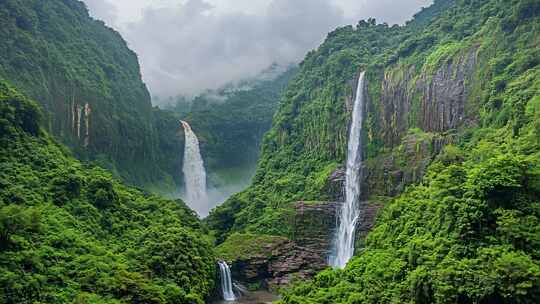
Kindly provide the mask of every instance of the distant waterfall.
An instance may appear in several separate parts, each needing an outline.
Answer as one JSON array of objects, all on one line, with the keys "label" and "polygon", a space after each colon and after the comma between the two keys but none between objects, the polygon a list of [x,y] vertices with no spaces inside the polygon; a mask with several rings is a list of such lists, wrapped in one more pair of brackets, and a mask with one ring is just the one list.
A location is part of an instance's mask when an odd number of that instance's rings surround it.
[{"label": "distant waterfall", "polygon": [[218,264],[219,264],[221,281],[221,286],[223,297],[224,300],[228,301],[232,301],[236,300],[236,298],[233,291],[233,287],[230,269],[227,263],[223,261],[219,261]]},{"label": "distant waterfall", "polygon": [[339,226],[334,243],[334,250],[329,262],[332,267],[339,268],[344,268],[354,254],[355,236],[356,225],[360,215],[359,204],[361,191],[360,186],[361,168],[362,162],[361,135],[363,118],[364,98],[364,89],[365,73],[362,72],[359,78],[353,110],[349,136],[345,188],[346,200],[339,213]]},{"label": "distant waterfall", "polygon": [[206,174],[203,161],[200,152],[198,139],[188,123],[182,120],[181,122],[185,131],[185,143],[183,165],[183,170],[185,181],[187,202],[192,206],[199,204],[206,204],[207,198]]}]

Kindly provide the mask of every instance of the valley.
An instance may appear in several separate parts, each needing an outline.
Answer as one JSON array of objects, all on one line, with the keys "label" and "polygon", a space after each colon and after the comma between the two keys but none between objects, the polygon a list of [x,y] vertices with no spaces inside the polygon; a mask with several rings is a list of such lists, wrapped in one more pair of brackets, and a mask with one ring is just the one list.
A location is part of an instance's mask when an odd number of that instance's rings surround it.
[{"label": "valley", "polygon": [[540,2],[536,0],[436,0],[402,25],[390,25],[371,18],[334,29],[296,65],[273,65],[252,77],[190,96],[180,95],[166,99],[154,98],[144,83],[137,54],[116,30],[90,16],[86,4],[77,0],[0,0],[0,294],[0,303],[157,304],[247,303],[308,304],[359,303],[540,303]]}]

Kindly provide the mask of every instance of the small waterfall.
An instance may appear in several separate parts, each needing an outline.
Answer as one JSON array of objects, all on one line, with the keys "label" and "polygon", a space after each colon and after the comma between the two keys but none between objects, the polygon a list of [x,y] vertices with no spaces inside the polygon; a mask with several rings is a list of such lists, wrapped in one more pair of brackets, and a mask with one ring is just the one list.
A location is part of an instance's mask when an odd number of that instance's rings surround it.
[{"label": "small waterfall", "polygon": [[183,170],[185,181],[187,202],[193,207],[199,204],[207,204],[207,197],[206,174],[202,157],[201,157],[198,138],[192,130],[189,124],[182,120],[181,122],[185,131],[185,143],[183,165]]},{"label": "small waterfall", "polygon": [[230,269],[227,263],[223,261],[219,261],[218,264],[219,264],[221,281],[221,286],[223,297],[224,300],[228,301],[232,301],[236,300],[236,298],[233,291],[233,287]]},{"label": "small waterfall", "polygon": [[363,118],[364,98],[364,89],[365,73],[362,72],[359,78],[353,110],[349,136],[345,188],[345,198],[346,200],[338,214],[339,220],[339,225],[334,242],[334,249],[329,261],[330,265],[335,268],[344,268],[354,254],[355,236],[355,231],[360,214],[359,205],[360,196],[361,192],[360,185],[362,158],[361,141],[361,135]]}]

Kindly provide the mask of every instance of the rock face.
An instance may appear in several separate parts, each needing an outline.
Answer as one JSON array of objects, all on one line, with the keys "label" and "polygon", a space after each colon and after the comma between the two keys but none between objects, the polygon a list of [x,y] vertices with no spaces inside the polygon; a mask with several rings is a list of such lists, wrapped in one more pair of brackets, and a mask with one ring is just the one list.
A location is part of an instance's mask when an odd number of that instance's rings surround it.
[{"label": "rock face", "polygon": [[341,202],[345,200],[345,191],[344,187],[346,175],[346,171],[342,166],[333,172],[328,179],[326,189],[327,193],[331,196],[332,200]]},{"label": "rock face", "polygon": [[[328,259],[336,227],[336,213],[343,203],[331,202],[298,202],[294,204],[293,232],[291,238],[277,238],[272,242],[264,245],[258,253],[237,259],[232,262],[232,271],[234,279],[248,285],[253,284],[272,290],[286,286],[296,279],[304,280],[310,278],[328,266]],[[357,229],[357,243],[359,247],[363,244],[363,240],[374,225],[378,213],[383,204],[371,202],[364,202],[360,205],[365,206]]]},{"label": "rock face", "polygon": [[362,186],[364,199],[373,196],[395,196],[401,193],[406,186],[420,181],[433,159],[445,146],[453,141],[453,131],[469,122],[466,111],[469,92],[467,84],[473,80],[477,61],[477,49],[473,47],[467,51],[454,55],[438,64],[436,69],[425,68],[418,72],[415,67],[398,66],[385,70],[381,84],[381,97],[371,98],[367,108],[368,115],[375,116],[374,123],[368,126],[366,132],[372,142],[377,142],[384,147],[376,155],[372,155],[364,162]]},{"label": "rock face", "polygon": [[295,212],[292,220],[293,224],[293,234],[290,239],[283,238],[265,246],[261,253],[233,261],[232,266],[233,277],[237,280],[249,284],[261,284],[261,287],[273,290],[286,285],[296,278],[301,279],[306,279],[310,278],[320,271],[327,267],[327,260],[336,224],[336,210],[340,204],[331,202],[296,202],[293,207]]},{"label": "rock face", "polygon": [[430,133],[410,133],[403,138],[401,144],[388,153],[382,153],[374,158],[369,160],[364,163],[364,173],[362,177],[362,189],[364,189],[362,197],[366,199],[373,196],[388,196],[393,197],[398,195],[405,190],[405,187],[421,180],[432,161],[441,151],[445,146],[453,141],[453,137],[450,135],[442,136],[438,134]]},{"label": "rock face", "polygon": [[382,87],[380,100],[375,100],[368,107],[368,111],[380,111],[380,119],[377,128],[380,137],[386,147],[394,147],[400,144],[402,139],[410,128],[419,128],[426,132],[444,132],[456,128],[465,122],[466,114],[465,110],[469,91],[467,84],[473,78],[477,61],[476,48],[472,48],[467,52],[455,56],[437,65],[437,69],[433,70],[425,69],[419,74],[414,67],[398,66],[385,72],[382,81]]},{"label": "rock face", "polygon": [[363,247],[364,241],[366,237],[371,230],[374,226],[379,212],[383,207],[383,203],[368,201],[364,201],[366,202],[361,202],[362,210],[358,223],[356,234],[356,242],[355,247],[358,249]]}]

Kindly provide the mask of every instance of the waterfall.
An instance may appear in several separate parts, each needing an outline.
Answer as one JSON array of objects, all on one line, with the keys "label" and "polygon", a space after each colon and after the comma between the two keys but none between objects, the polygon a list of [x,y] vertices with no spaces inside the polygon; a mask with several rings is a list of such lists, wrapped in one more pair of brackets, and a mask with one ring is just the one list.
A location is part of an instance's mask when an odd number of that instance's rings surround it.
[{"label": "waterfall", "polygon": [[354,254],[355,236],[356,225],[360,215],[359,203],[361,191],[360,186],[361,169],[362,161],[361,138],[364,102],[364,89],[365,73],[362,72],[359,78],[353,110],[349,136],[345,187],[345,202],[338,214],[339,220],[339,225],[334,242],[334,250],[329,262],[332,267],[339,268],[344,268]]},{"label": "waterfall", "polygon": [[219,264],[221,281],[221,290],[222,288],[223,299],[227,301],[232,301],[236,300],[236,298],[233,291],[233,286],[232,282],[230,269],[227,263],[223,261],[219,261],[218,264]]},{"label": "waterfall", "polygon": [[182,120],[181,122],[185,131],[185,143],[183,165],[183,170],[185,181],[187,202],[193,207],[197,205],[202,205],[207,203],[206,174],[202,157],[201,157],[198,138],[192,130],[189,124]]}]

